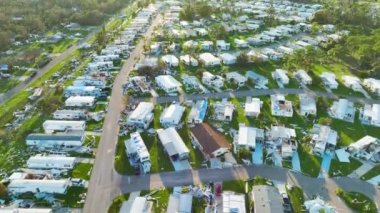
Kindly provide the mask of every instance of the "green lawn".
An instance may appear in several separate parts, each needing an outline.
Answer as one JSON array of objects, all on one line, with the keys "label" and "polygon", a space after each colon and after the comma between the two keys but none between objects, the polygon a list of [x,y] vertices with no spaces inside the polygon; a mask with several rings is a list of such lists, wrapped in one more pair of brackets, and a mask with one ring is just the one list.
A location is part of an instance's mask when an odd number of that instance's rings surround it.
[{"label": "green lawn", "polygon": [[124,142],[124,141],[128,139],[128,137],[119,137],[119,138],[116,149],[115,159],[114,163],[115,169],[118,173],[125,175],[134,175],[135,169],[131,165],[129,162],[126,152],[126,148]]},{"label": "green lawn", "polygon": [[91,147],[92,148],[97,148],[99,144],[100,140],[100,135],[86,135],[85,138],[84,145],[87,146]]},{"label": "green lawn", "polygon": [[337,159],[333,159],[332,158],[329,172],[329,176],[331,177],[336,176],[346,176],[350,174],[355,170],[361,166],[362,164],[359,160],[352,158],[350,158],[350,163],[339,162],[339,160]]},{"label": "green lawn", "polygon": [[152,136],[145,133],[141,134],[141,135],[146,145],[148,150],[149,150],[151,163],[151,173],[156,173],[166,171],[174,171],[174,168],[168,156],[163,147],[156,136]]},{"label": "green lawn", "polygon": [[77,208],[83,208],[85,199],[85,196],[83,196],[87,193],[87,189],[83,187],[70,187],[65,195],[57,195],[56,198],[61,201],[61,202],[64,207]]},{"label": "green lawn", "polygon": [[[31,93],[26,91],[20,91],[17,96],[14,96],[6,102],[2,104],[2,106],[0,109],[0,127],[2,127],[7,123],[13,118],[13,112],[17,110],[22,108],[29,102],[28,97]],[[38,87],[45,84],[44,83],[45,81],[51,78],[52,75],[63,68],[65,64],[67,64],[72,59],[79,56],[81,51],[77,50],[72,54],[64,60],[53,67],[44,75],[40,78],[33,82],[30,86],[31,87]]]},{"label": "green lawn", "polygon": [[368,180],[379,175],[380,175],[380,164],[378,165],[377,165],[370,170],[361,177],[361,179],[366,180]]},{"label": "green lawn", "polygon": [[0,94],[3,93],[4,93],[8,91],[20,83],[20,81],[19,80],[11,79],[0,79]]},{"label": "green lawn", "polygon": [[207,207],[207,203],[206,199],[202,198],[199,198],[193,197],[192,204],[192,212],[197,213],[205,212],[205,208]]},{"label": "green lawn", "polygon": [[103,120],[99,121],[91,120],[89,121],[87,121],[86,124],[86,131],[90,131],[101,130],[103,126]]},{"label": "green lawn", "polygon": [[245,186],[246,182],[243,180],[235,180],[233,181],[229,181],[223,182],[223,191],[232,191],[238,193],[245,193]]},{"label": "green lawn", "polygon": [[120,195],[115,198],[112,203],[108,210],[108,213],[119,213],[121,207],[123,202],[128,200],[129,199],[129,195],[131,194],[127,193],[126,194]]},{"label": "green lawn", "polygon": [[237,130],[239,129],[239,125],[241,124],[250,125],[250,121],[248,119],[245,115],[245,113],[244,109],[242,105],[244,102],[244,100],[242,99],[232,98],[231,101],[234,104],[235,108],[235,112],[233,116],[233,119],[231,123],[232,128],[236,129]]},{"label": "green lawn", "polygon": [[27,149],[25,142],[25,138],[29,133],[36,132],[41,132],[42,123],[47,119],[47,115],[34,112],[33,111],[31,117],[25,120],[18,129],[13,131],[7,132],[0,132],[0,134],[7,134],[7,138],[8,143],[0,143],[0,168],[5,172],[10,172],[21,165],[24,165],[27,159],[32,155],[31,151]]},{"label": "green lawn", "polygon": [[282,161],[282,166],[285,168],[292,169],[292,163],[291,159],[287,159]]},{"label": "green lawn", "polygon": [[105,111],[107,107],[107,104],[99,104],[97,103],[94,111],[96,112]]},{"label": "green lawn", "polygon": [[304,209],[303,205],[304,203],[304,198],[303,191],[300,187],[296,186],[292,186],[292,188],[291,189],[287,189],[287,193],[288,195],[293,208],[294,213],[301,213],[305,212]]},{"label": "green lawn", "polygon": [[[199,149],[193,147],[193,145],[191,142],[190,134],[190,130],[186,122],[184,122],[182,128],[178,130],[178,132],[181,137],[188,148],[190,152],[189,155],[189,161],[192,166],[192,168],[197,169],[202,167],[202,162],[203,164],[204,159],[203,155]],[[187,120],[190,109],[187,108],[185,111],[183,118],[183,120]]]},{"label": "green lawn", "polygon": [[339,188],[338,188],[336,192],[337,194],[346,204],[348,206],[355,211],[362,213],[377,213],[377,208],[374,202],[368,197],[358,192],[346,192]]},{"label": "green lawn", "polygon": [[255,186],[256,185],[267,185],[272,186],[273,184],[272,182],[267,179],[260,176],[255,176],[252,182],[248,182],[251,184]]},{"label": "green lawn", "polygon": [[169,197],[172,192],[172,189],[170,188],[162,188],[158,190],[151,190],[153,191],[146,190],[141,192],[140,196],[143,196],[150,195],[151,199],[152,197],[154,201],[153,205],[152,212],[166,212],[167,206],[169,201]]},{"label": "green lawn", "polygon": [[[151,173],[156,173],[164,171],[174,171],[174,168],[168,156],[156,135],[150,135],[146,133],[142,133],[141,135],[150,154],[151,164]],[[160,115],[164,108],[160,105],[156,105],[155,109],[154,110],[154,116],[153,123],[152,125],[154,129],[158,129],[162,128],[160,122]]]},{"label": "green lawn", "polygon": [[78,178],[86,180],[89,180],[91,175],[91,173],[90,173],[93,167],[93,164],[87,163],[78,163],[71,172],[71,173],[70,177],[74,178]]},{"label": "green lawn", "polygon": [[321,157],[316,156],[312,154],[310,148],[306,145],[303,144],[299,144],[298,147],[298,153],[300,158],[301,170],[304,174],[314,177],[317,177],[319,174],[322,160]]}]

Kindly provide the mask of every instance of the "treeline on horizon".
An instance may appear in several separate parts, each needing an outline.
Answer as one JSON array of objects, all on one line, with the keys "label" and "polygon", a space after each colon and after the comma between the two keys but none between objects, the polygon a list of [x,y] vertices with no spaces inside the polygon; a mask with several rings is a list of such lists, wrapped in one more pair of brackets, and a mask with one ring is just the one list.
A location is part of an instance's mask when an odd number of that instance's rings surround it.
[{"label": "treeline on horizon", "polygon": [[22,41],[28,38],[29,34],[43,34],[53,29],[58,29],[63,27],[62,24],[66,24],[73,22],[83,25],[96,26],[104,22],[106,18],[118,12],[128,4],[131,0],[79,0],[81,1],[70,0],[0,0],[0,51],[7,50],[11,45],[13,40],[18,40]]}]

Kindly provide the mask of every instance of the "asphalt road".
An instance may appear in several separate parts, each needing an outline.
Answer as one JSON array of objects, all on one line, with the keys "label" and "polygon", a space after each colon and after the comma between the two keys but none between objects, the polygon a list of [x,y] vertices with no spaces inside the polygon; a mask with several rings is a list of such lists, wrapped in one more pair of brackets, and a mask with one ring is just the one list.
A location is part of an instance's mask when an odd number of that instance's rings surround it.
[{"label": "asphalt road", "polygon": [[[89,184],[88,193],[84,208],[84,212],[95,213],[97,212],[102,213],[107,212],[110,203],[116,195],[120,193],[121,186],[118,184],[123,182],[123,177],[114,170],[114,162],[115,150],[118,139],[119,128],[118,121],[120,120],[121,114],[125,107],[125,100],[122,93],[122,87],[137,60],[142,54],[144,50],[144,40],[149,40],[155,27],[160,23],[162,19],[161,15],[158,15],[154,20],[153,18],[151,25],[146,33],[146,38],[140,40],[133,51],[131,53],[129,58],[125,61],[121,70],[114,81],[112,93],[108,107],[108,112],[106,115],[103,127],[103,130],[98,150],[96,154],[95,164]],[[108,190],[104,190],[105,187]]]},{"label": "asphalt road", "polygon": [[[230,98],[235,97],[240,98],[238,97],[257,96],[263,96],[275,94],[293,95],[297,94],[306,93],[310,94],[316,97],[326,97],[332,99],[338,99],[339,97],[343,97],[353,102],[360,103],[366,103],[371,104],[376,103],[380,103],[380,100],[377,100],[352,96],[339,96],[332,93],[316,91],[314,91],[307,89],[303,89],[283,88],[281,89],[267,89],[263,90],[255,89],[248,90],[234,91],[229,92],[227,91],[223,92],[219,92],[200,94],[196,94],[188,95],[184,94],[182,97],[174,96],[163,96],[155,97],[151,98],[151,101],[157,103],[169,103],[174,101],[195,100],[200,100],[206,98],[215,99]],[[137,101],[145,99],[144,98],[138,99],[137,97]]]},{"label": "asphalt road", "polygon": [[335,192],[338,187],[348,191],[355,191],[363,193],[374,200],[378,206],[380,203],[380,191],[373,185],[361,180],[347,177],[337,178],[312,178],[299,173],[295,173],[280,167],[273,167],[264,165],[258,166],[253,166],[243,166],[231,168],[215,169],[188,170],[173,172],[167,172],[142,176],[123,176],[117,175],[116,179],[114,175],[107,183],[96,185],[99,194],[95,197],[90,198],[90,193],[88,199],[97,199],[92,202],[95,206],[91,209],[85,207],[85,212],[106,212],[112,202],[113,198],[120,194],[137,191],[152,189],[158,189],[164,187],[170,187],[188,185],[194,185],[202,183],[208,183],[212,181],[227,181],[240,179],[247,180],[259,175],[266,178],[273,180],[300,186],[304,191],[307,199],[312,199],[316,194],[328,202],[339,212],[354,212],[346,206],[343,201],[336,196]]}]

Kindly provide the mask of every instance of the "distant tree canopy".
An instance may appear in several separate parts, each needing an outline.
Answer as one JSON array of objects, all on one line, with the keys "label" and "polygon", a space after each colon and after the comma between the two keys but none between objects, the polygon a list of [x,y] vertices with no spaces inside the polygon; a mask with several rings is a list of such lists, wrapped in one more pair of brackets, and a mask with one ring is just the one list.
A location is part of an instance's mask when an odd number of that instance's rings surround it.
[{"label": "distant tree canopy", "polygon": [[224,26],[220,24],[214,24],[210,26],[209,31],[210,38],[214,40],[222,39],[226,39],[228,37],[228,33]]},{"label": "distant tree canopy", "polygon": [[323,55],[324,55],[320,49],[316,49],[310,46],[308,47],[304,49],[300,49],[293,52],[293,54],[287,55],[284,59],[284,67],[288,70],[304,69],[306,71],[310,71],[314,63],[320,63],[324,59]]},{"label": "distant tree canopy", "polygon": [[373,71],[373,76],[379,77],[380,75],[380,29],[375,29],[377,30],[373,30],[368,34],[353,34],[348,36],[341,42],[329,50],[329,54],[337,56],[344,60],[348,61],[350,64],[358,69],[363,70]]},{"label": "distant tree canopy", "polygon": [[56,27],[59,28],[62,24],[66,24],[70,22],[76,22],[82,25],[100,25],[108,16],[113,15],[128,4],[131,0],[82,0],[78,1],[70,0],[36,0],[32,1],[28,0],[0,0],[1,9],[0,16],[0,50],[5,50],[9,48],[12,40],[17,39],[23,40],[27,38],[29,34],[41,34]]},{"label": "distant tree canopy", "polygon": [[313,21],[319,24],[334,24],[340,29],[348,29],[351,33],[337,44],[330,47],[328,51],[329,55],[339,58],[349,64],[352,69],[357,71],[362,76],[368,76],[368,71],[372,71],[370,75],[374,77],[380,77],[380,29],[380,19],[379,10],[373,8],[370,2],[361,2],[350,0],[351,1],[337,2],[330,2],[326,3],[325,8],[315,14]]},{"label": "distant tree canopy", "polygon": [[209,5],[208,5],[207,1],[203,1],[197,2],[195,5],[193,2],[187,1],[189,2],[186,2],[182,9],[180,13],[180,18],[184,20],[191,21],[192,21],[198,18],[209,18],[212,13],[213,9],[214,8]]},{"label": "distant tree canopy", "polygon": [[325,9],[318,11],[315,15],[313,21],[314,21],[320,24],[332,24],[340,26],[346,25],[356,26],[358,31],[359,30],[361,31],[370,29],[379,28],[380,26],[380,17],[377,13],[379,12],[371,8],[373,7],[369,4],[364,4],[355,3],[355,1],[349,2],[351,1],[339,1],[339,3],[335,3],[332,1],[326,4]]}]

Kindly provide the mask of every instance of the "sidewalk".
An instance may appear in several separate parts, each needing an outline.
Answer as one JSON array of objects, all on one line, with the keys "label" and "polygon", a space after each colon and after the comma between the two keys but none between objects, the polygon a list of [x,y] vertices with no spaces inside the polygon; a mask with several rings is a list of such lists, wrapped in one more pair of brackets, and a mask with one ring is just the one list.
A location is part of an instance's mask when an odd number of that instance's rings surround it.
[{"label": "sidewalk", "polygon": [[374,167],[374,166],[366,162],[363,162],[363,164],[349,175],[349,177],[356,178],[360,178],[362,176]]}]

